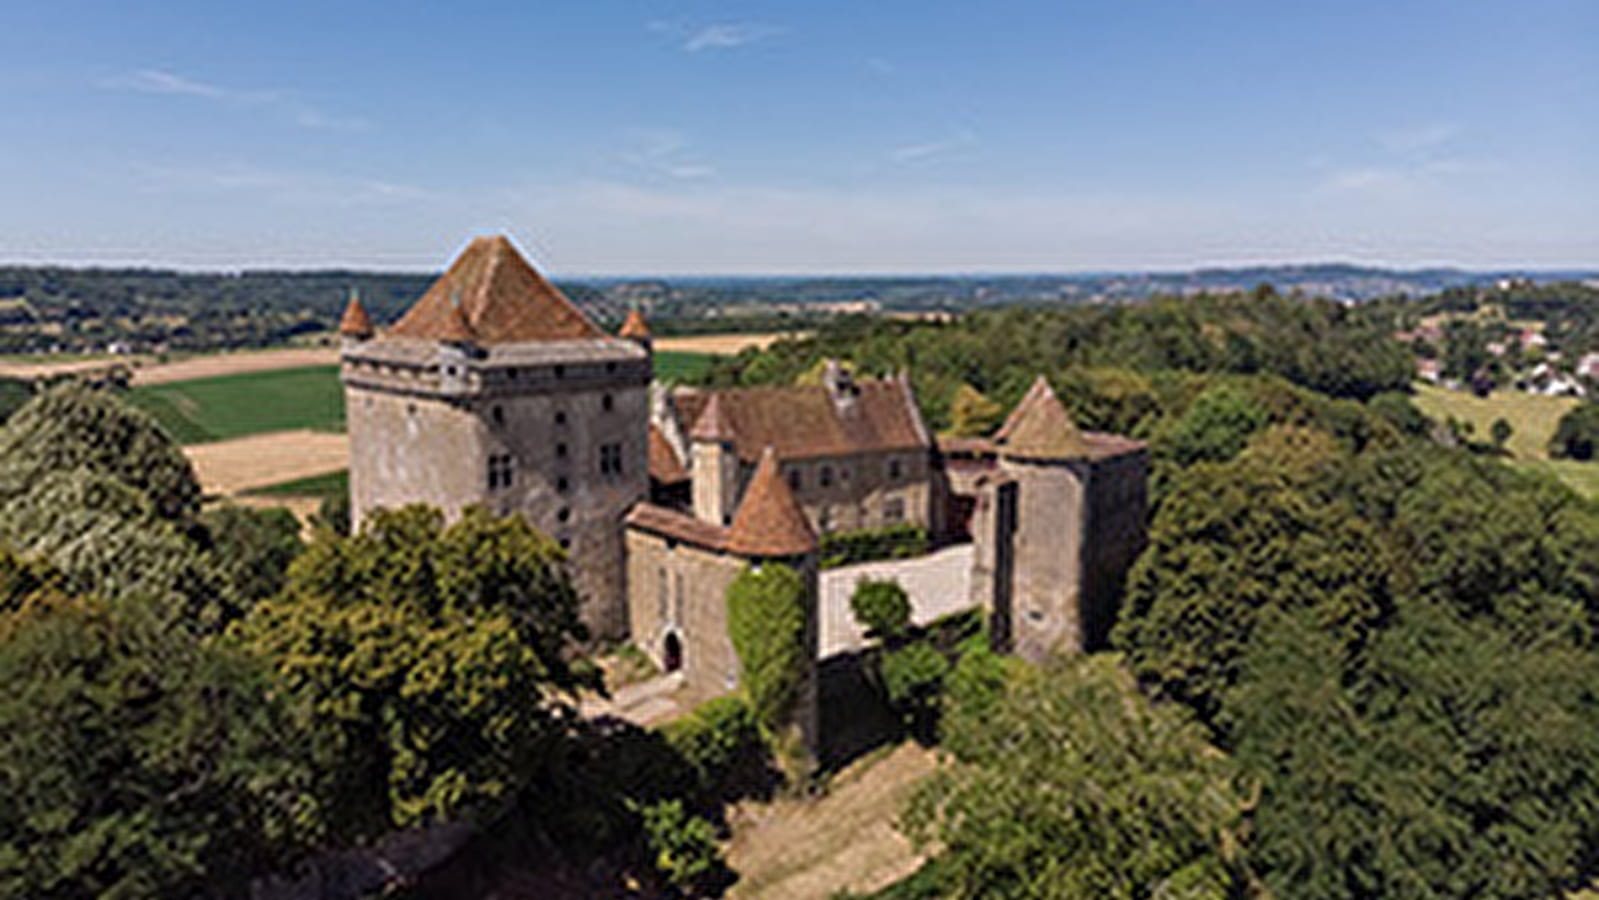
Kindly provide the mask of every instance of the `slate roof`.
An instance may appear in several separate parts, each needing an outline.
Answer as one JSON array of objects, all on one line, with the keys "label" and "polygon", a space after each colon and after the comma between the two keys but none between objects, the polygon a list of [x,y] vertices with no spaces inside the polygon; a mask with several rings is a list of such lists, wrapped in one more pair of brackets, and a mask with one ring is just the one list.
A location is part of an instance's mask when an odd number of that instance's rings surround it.
[{"label": "slate roof", "polygon": [[[730,433],[738,457],[750,463],[759,459],[764,448],[771,445],[781,459],[794,460],[892,450],[924,449],[931,446],[907,381],[901,379],[862,380],[854,384],[854,396],[848,404],[838,405],[824,386],[776,386],[704,391],[680,388],[672,397],[682,421],[694,439],[728,439],[704,437],[716,433]],[[702,424],[707,410],[714,406],[717,417]]]},{"label": "slate roof", "polygon": [[461,320],[470,339],[480,345],[601,338],[607,336],[556,288],[542,277],[504,236],[476,237],[425,294],[386,332],[386,336],[434,340],[460,340],[462,330],[454,320]]},{"label": "slate roof", "polygon": [[765,447],[728,531],[727,550],[740,555],[774,557],[800,556],[814,551],[818,545],[816,534],[780,470],[777,454],[772,447]]}]

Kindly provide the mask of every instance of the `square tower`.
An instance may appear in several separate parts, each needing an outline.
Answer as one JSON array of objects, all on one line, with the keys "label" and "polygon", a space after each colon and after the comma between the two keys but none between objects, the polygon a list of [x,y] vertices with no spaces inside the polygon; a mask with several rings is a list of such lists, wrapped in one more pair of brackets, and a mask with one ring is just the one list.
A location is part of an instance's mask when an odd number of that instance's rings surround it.
[{"label": "square tower", "polygon": [[567,549],[585,620],[596,637],[620,637],[627,633],[622,525],[627,509],[646,496],[651,353],[641,342],[608,336],[530,265],[507,238],[475,238],[438,281],[392,326],[376,336],[364,311],[347,313],[341,364],[350,448],[351,522],[356,528],[371,510],[425,502],[454,518],[465,505],[481,504],[498,513],[518,512]]}]

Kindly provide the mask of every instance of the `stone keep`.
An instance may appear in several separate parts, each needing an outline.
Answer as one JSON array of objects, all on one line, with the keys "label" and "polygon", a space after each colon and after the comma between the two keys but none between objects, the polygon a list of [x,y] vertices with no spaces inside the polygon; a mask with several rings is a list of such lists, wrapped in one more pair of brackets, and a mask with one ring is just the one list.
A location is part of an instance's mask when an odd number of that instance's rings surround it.
[{"label": "stone keep", "polygon": [[434,505],[453,517],[465,506],[479,503],[498,513],[518,512],[567,549],[585,620],[596,637],[624,637],[627,629],[623,517],[648,491],[647,460],[651,358],[647,341],[609,337],[529,265],[505,237],[476,238],[441,277],[392,327],[377,335],[356,298],[343,320],[341,365],[349,437],[351,514],[355,528],[370,510],[416,503]]}]

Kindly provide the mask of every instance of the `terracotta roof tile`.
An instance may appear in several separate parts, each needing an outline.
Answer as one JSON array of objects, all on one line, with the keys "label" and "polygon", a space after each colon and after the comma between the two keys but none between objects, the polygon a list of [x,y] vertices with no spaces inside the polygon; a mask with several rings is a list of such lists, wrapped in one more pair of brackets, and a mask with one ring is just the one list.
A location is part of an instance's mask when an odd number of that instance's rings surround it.
[{"label": "terracotta roof tile", "polygon": [[729,551],[743,555],[773,557],[799,556],[815,551],[817,539],[808,519],[779,469],[777,453],[770,446],[763,451],[730,527],[727,547]]},{"label": "terracotta roof tile", "polygon": [[651,337],[651,333],[643,315],[638,309],[634,307],[628,314],[619,331],[619,337],[634,339],[647,339]]},{"label": "terracotta roof tile", "polygon": [[339,333],[344,336],[360,338],[370,338],[374,333],[374,327],[369,315],[360,301],[358,293],[352,292],[348,303],[339,324]]},{"label": "terracotta roof tile", "polygon": [[658,426],[652,423],[649,427],[648,440],[648,469],[650,478],[661,484],[675,484],[688,480],[689,475],[674,449]]},{"label": "terracotta roof tile", "polygon": [[670,509],[645,502],[633,506],[624,519],[625,524],[630,527],[715,550],[725,550],[728,539],[728,529]]},{"label": "terracotta roof tile", "polygon": [[476,339],[474,334],[460,308],[452,304],[445,312],[439,327],[433,336],[435,340],[457,343],[474,343]]},{"label": "terracotta roof tile", "polygon": [[387,335],[432,340],[451,339],[443,336],[455,330],[450,320],[453,315],[462,316],[475,341],[481,345],[537,341],[586,339],[606,337],[581,311],[537,272],[504,236],[475,238],[446,271],[412,307],[388,331]]},{"label": "terracotta roof tile", "polygon": [[714,422],[722,433],[730,431],[738,457],[746,461],[756,461],[766,445],[774,447],[781,458],[791,460],[891,450],[926,449],[930,444],[907,383],[899,379],[867,380],[855,383],[856,393],[847,407],[836,406],[825,386],[760,387],[705,391],[683,389],[674,394],[674,403],[693,437],[700,438],[701,425],[713,403],[718,412]]},{"label": "terracotta roof tile", "polygon": [[720,393],[709,394],[708,399],[693,420],[693,425],[690,431],[690,440],[713,442],[728,441],[734,439],[734,433],[722,414],[722,402]]}]

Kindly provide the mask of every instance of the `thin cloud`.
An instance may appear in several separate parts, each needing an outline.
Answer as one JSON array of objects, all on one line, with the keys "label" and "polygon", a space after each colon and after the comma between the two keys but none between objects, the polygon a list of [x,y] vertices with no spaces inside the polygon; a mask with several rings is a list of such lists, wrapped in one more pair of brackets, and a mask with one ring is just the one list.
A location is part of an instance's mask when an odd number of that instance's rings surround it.
[{"label": "thin cloud", "polygon": [[890,151],[889,158],[895,162],[906,163],[938,156],[976,144],[976,137],[970,131],[961,131],[953,136],[933,141],[901,146]]},{"label": "thin cloud", "polygon": [[272,109],[298,126],[309,129],[344,130],[362,130],[369,124],[363,119],[331,114],[301,100],[287,92],[276,90],[244,90],[225,87],[162,69],[144,69],[102,80],[101,86],[108,89],[151,94],[199,98],[238,107]]},{"label": "thin cloud", "polygon": [[713,23],[697,27],[686,26],[678,23],[656,20],[646,24],[648,31],[672,37],[683,51],[694,53],[709,50],[731,49],[748,45],[785,33],[783,28],[767,24],[730,22],[724,23]]},{"label": "thin cloud", "polygon": [[652,173],[680,180],[692,180],[709,178],[717,173],[713,166],[689,157],[690,144],[684,135],[676,131],[655,129],[641,129],[634,133],[635,147],[621,154],[621,158],[629,164]]},{"label": "thin cloud", "polygon": [[146,165],[135,170],[142,191],[152,194],[210,192],[249,193],[261,200],[298,205],[344,207],[378,204],[406,203],[429,199],[433,193],[421,188],[380,179],[272,169],[248,164],[228,164],[212,166]]},{"label": "thin cloud", "polygon": [[1391,152],[1398,154],[1409,154],[1428,151],[1447,143],[1461,133],[1461,127],[1452,123],[1432,123],[1411,128],[1392,131],[1378,135],[1379,142]]}]

